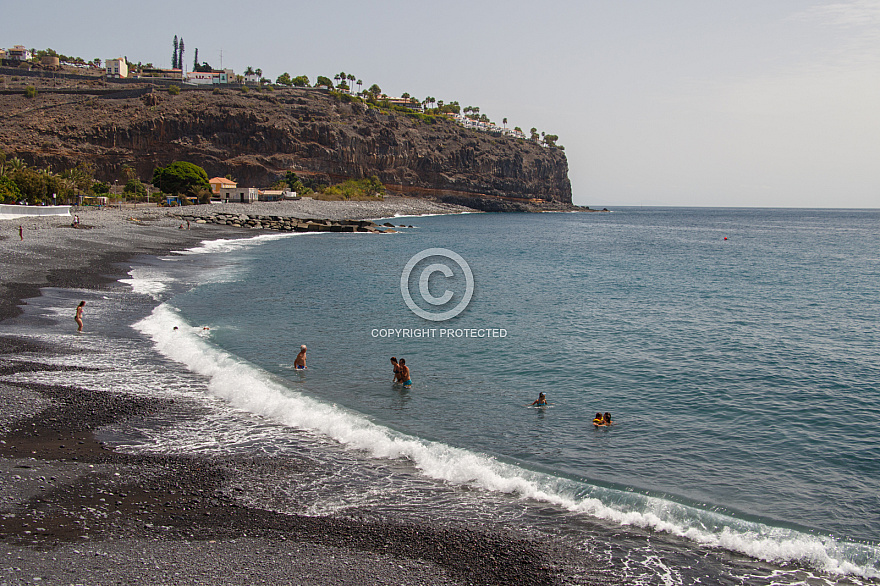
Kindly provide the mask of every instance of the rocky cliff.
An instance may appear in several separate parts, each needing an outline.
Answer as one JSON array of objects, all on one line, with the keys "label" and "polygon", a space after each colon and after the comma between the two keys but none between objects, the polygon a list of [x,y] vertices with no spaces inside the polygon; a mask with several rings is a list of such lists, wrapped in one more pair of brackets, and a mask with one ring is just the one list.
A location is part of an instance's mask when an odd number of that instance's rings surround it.
[{"label": "rocky cliff", "polygon": [[296,89],[269,91],[206,90],[182,92],[176,96],[146,87],[131,87],[127,92],[96,95],[42,91],[31,100],[18,93],[0,95],[0,149],[33,165],[63,169],[85,160],[95,164],[99,180],[121,180],[120,169],[125,163],[135,168],[141,179],[149,182],[154,168],[181,159],[203,166],[210,176],[231,174],[242,185],[267,186],[290,170],[328,182],[375,175],[393,192],[438,199],[486,209],[528,209],[530,199],[547,200],[545,206],[566,206],[572,202],[566,157],[562,150],[546,148],[531,142],[469,130],[446,118],[414,116],[367,106],[320,90]]}]

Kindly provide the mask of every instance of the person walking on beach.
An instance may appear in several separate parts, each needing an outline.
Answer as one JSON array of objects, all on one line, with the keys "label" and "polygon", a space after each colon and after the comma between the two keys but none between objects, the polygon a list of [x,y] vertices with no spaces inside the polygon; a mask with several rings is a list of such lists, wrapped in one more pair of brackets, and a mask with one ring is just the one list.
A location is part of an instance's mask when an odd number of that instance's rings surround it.
[{"label": "person walking on beach", "polygon": [[306,367],[306,358],[307,346],[302,344],[300,351],[296,357],[294,363],[294,368],[297,370],[304,370]]},{"label": "person walking on beach", "polygon": [[20,240],[23,241],[23,226],[20,225],[19,228]]},{"label": "person walking on beach", "polygon": [[84,309],[85,302],[84,300],[79,303],[76,309],[75,321],[78,326],[78,332],[81,332],[83,328],[83,322],[82,318]]}]

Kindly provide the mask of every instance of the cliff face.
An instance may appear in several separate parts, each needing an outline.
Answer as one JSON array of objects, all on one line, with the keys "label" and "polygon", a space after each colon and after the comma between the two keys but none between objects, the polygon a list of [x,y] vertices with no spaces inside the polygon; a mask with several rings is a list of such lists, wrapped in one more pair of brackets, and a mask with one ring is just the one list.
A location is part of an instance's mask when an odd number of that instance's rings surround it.
[{"label": "cliff face", "polygon": [[567,161],[562,150],[544,148],[531,142],[465,129],[445,118],[432,123],[405,114],[383,111],[354,102],[348,103],[322,91],[293,89],[272,92],[188,91],[176,96],[156,92],[134,97],[66,95],[42,93],[30,101],[19,95],[0,95],[0,149],[33,165],[65,168],[83,160],[94,163],[99,179],[114,181],[124,163],[134,167],[142,180],[149,181],[154,168],[181,159],[203,166],[210,176],[231,174],[242,185],[266,187],[290,169],[301,175],[311,175],[328,182],[375,175],[394,192],[442,199],[488,209],[523,209],[524,200],[536,198],[563,205],[572,203]]}]

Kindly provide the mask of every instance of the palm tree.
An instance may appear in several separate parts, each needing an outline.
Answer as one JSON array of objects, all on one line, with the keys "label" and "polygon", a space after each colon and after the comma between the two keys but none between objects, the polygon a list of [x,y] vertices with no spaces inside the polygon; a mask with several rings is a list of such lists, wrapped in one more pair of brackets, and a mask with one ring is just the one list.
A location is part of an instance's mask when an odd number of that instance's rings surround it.
[{"label": "palm tree", "polygon": [[337,74],[334,77],[334,79],[337,85],[339,84],[340,76],[341,75]]},{"label": "palm tree", "polygon": [[245,76],[254,75],[255,73],[254,69],[251,66],[247,66],[246,70],[244,74]]},{"label": "palm tree", "polygon": [[357,83],[359,89],[359,93],[361,90],[361,86],[362,88],[363,83],[361,79],[357,79],[356,83]]},{"label": "palm tree", "polygon": [[349,82],[349,87],[353,90],[354,83],[356,78],[353,74],[347,74],[347,79],[350,83]]},{"label": "palm tree", "polygon": [[258,68],[254,70],[254,72],[258,77],[262,77],[263,72],[262,69]]},{"label": "palm tree", "polygon": [[505,116],[505,118],[503,118],[503,125],[506,131],[506,127],[508,120]]},{"label": "palm tree", "polygon": [[13,157],[10,161],[10,165],[13,170],[18,171],[23,169],[27,167],[26,163],[21,159],[17,157]]}]

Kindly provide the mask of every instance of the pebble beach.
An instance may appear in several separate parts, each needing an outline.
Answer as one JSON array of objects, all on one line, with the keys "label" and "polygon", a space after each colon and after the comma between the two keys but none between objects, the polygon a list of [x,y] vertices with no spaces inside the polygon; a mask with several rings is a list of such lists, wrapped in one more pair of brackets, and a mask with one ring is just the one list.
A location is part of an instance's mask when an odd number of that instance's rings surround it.
[{"label": "pebble beach", "polygon": [[[480,522],[467,527],[438,518],[422,523],[399,519],[360,519],[280,513],[256,507],[238,497],[233,487],[267,471],[294,476],[310,472],[308,459],[253,457],[210,458],[165,454],[133,455],[119,452],[96,436],[102,427],[121,421],[171,413],[187,416],[173,400],[138,397],[110,390],[16,382],[9,375],[61,368],[48,359],[62,349],[5,333],[0,338],[0,543],[0,583],[97,584],[612,584],[618,581],[600,568],[585,572],[585,561],[563,545]],[[124,275],[127,261],[139,255],[159,255],[215,239],[253,236],[253,230],[200,223],[181,230],[180,212],[203,214],[211,211],[338,220],[375,219],[406,215],[461,213],[469,209],[408,198],[387,198],[382,202],[327,202],[304,199],[291,202],[132,209],[74,209],[81,222],[77,229],[66,216],[0,220],[0,321],[16,316],[27,299],[40,295],[40,287],[100,289]]]}]

